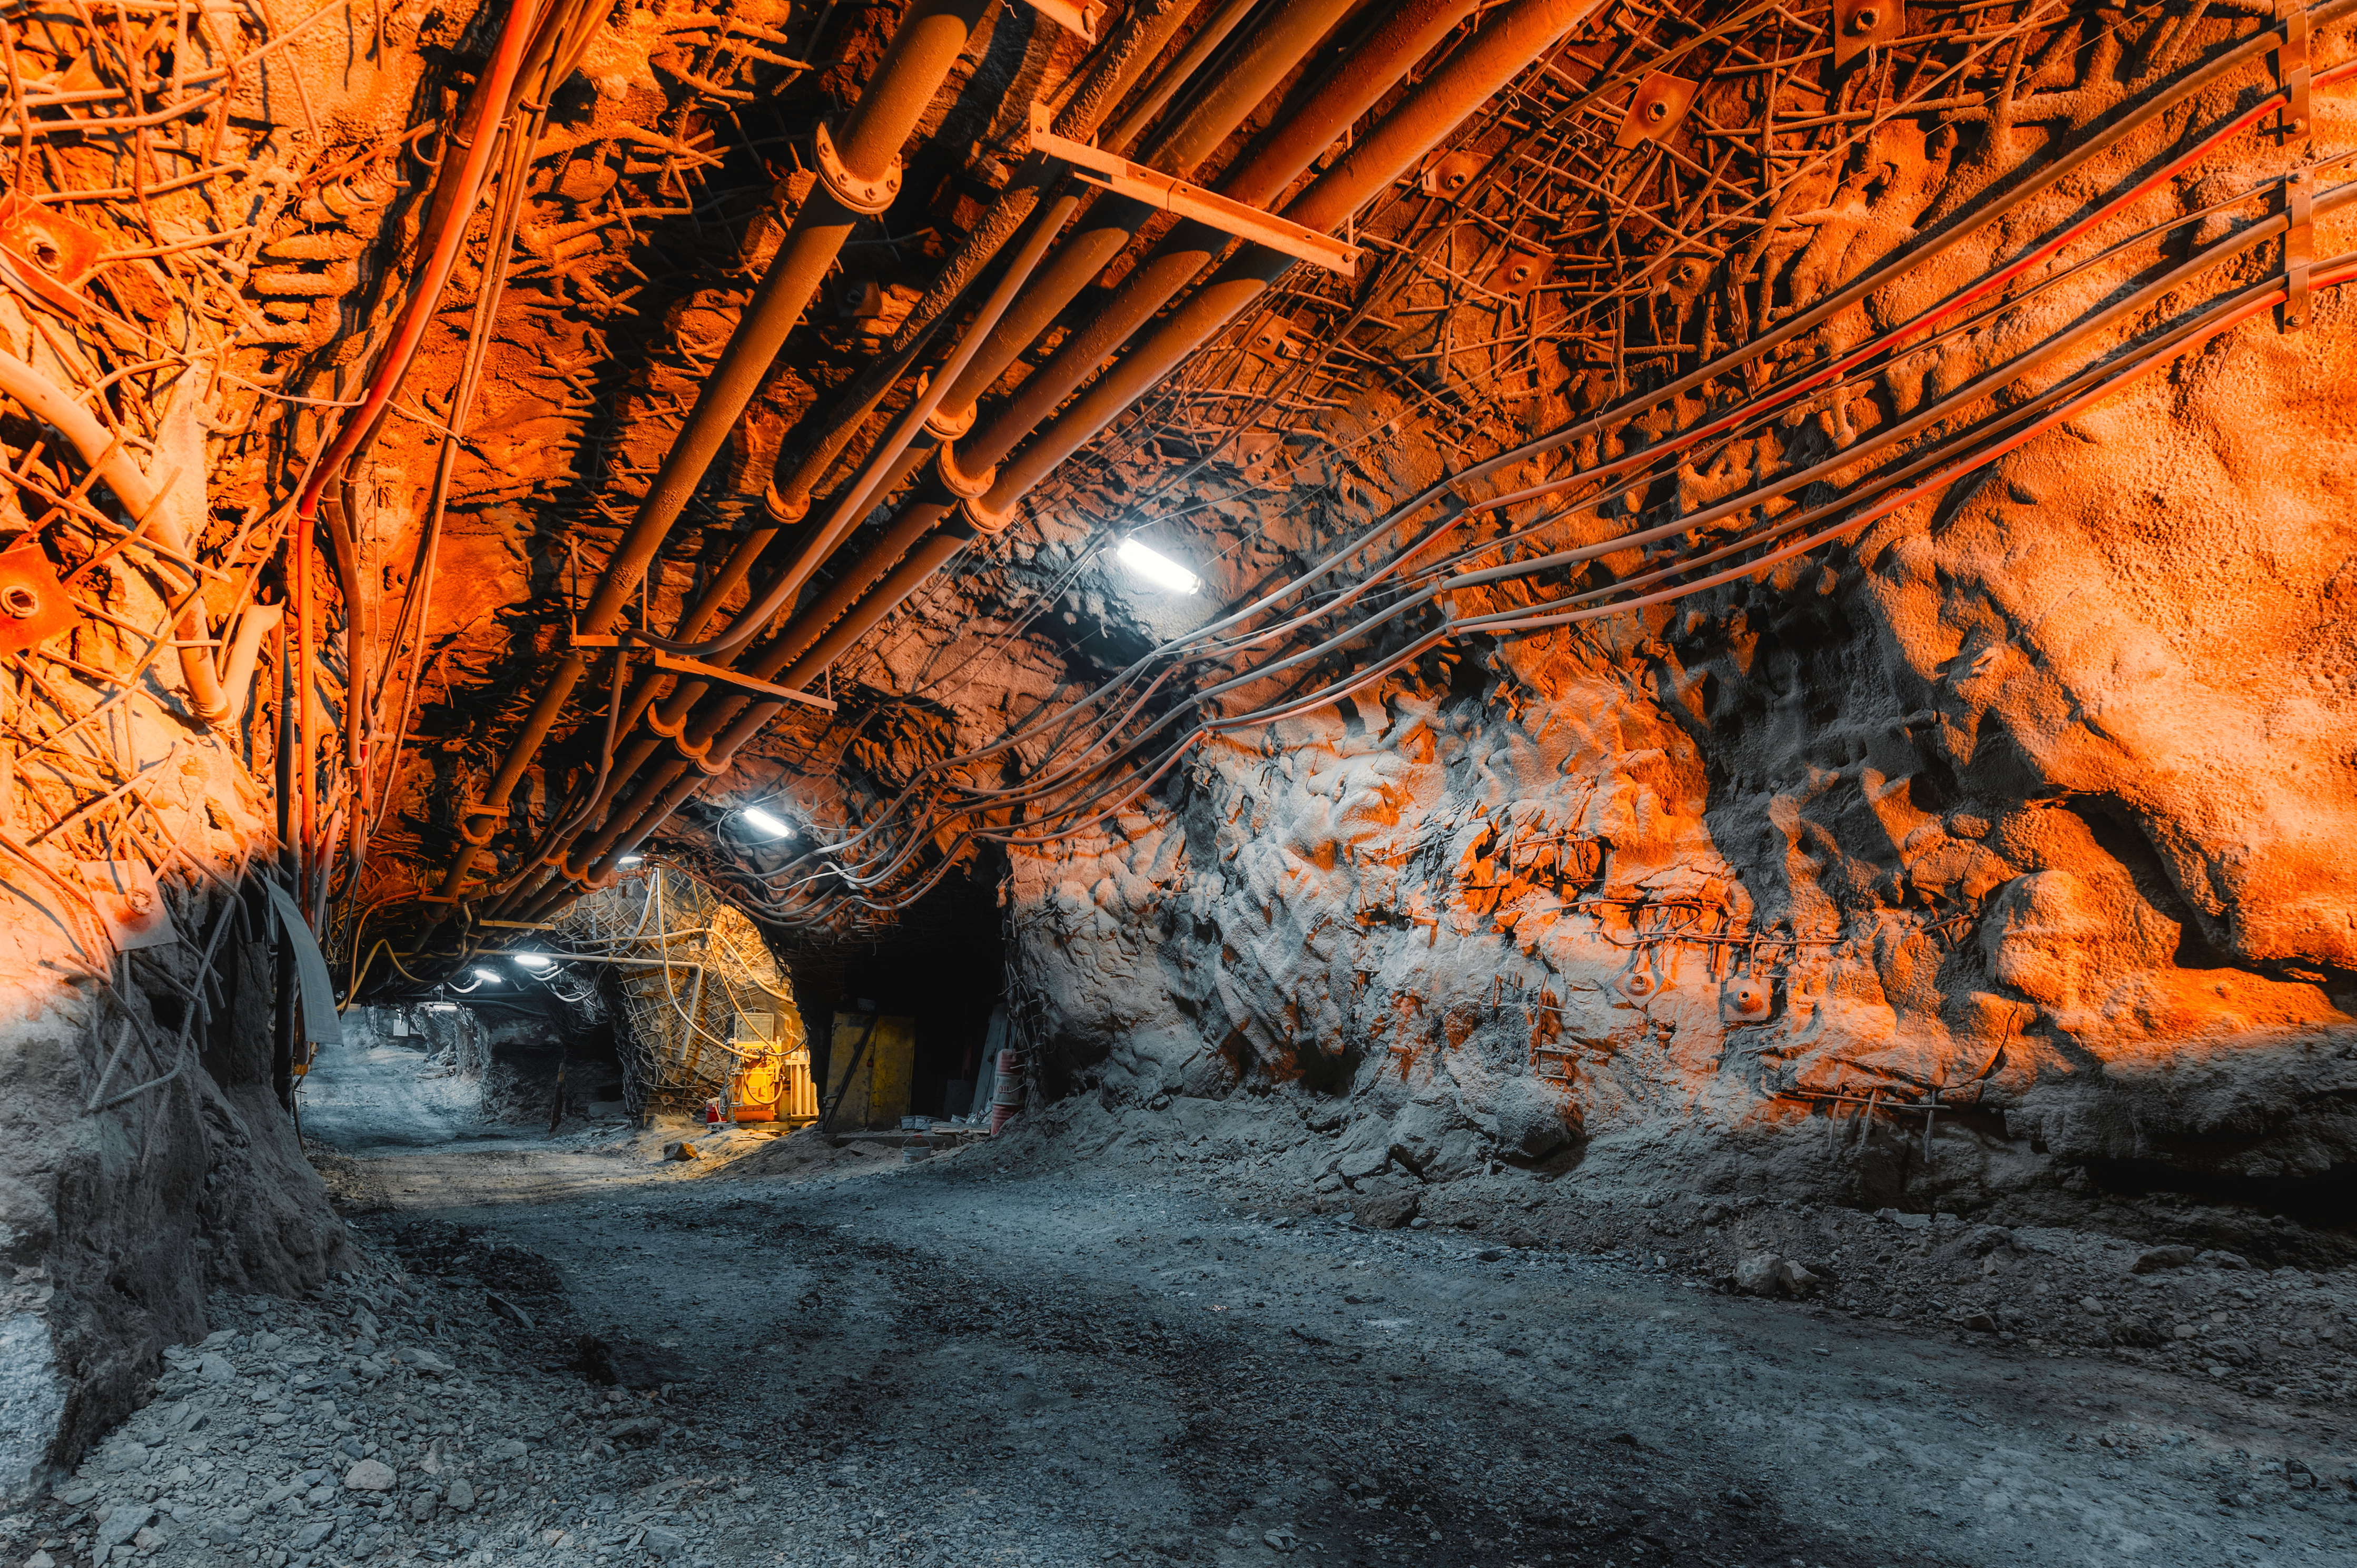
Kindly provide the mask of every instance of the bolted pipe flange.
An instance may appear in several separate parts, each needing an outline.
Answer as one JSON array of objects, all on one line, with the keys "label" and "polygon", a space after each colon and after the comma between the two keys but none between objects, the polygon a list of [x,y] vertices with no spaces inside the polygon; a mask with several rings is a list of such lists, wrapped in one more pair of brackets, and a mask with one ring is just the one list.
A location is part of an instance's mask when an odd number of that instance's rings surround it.
[{"label": "bolted pipe flange", "polygon": [[1014,519],[1015,509],[1012,505],[1003,510],[992,511],[982,506],[982,497],[961,498],[958,510],[960,514],[977,533],[994,535],[1003,532]]},{"label": "bolted pipe flange", "polygon": [[802,521],[809,513],[811,504],[809,496],[787,497],[773,485],[767,489],[764,499],[765,507],[771,518],[782,525]]},{"label": "bolted pipe flange", "polygon": [[996,482],[996,469],[995,466],[977,475],[968,476],[956,464],[952,444],[946,438],[935,448],[935,467],[938,478],[944,489],[962,502],[972,502],[987,494]]},{"label": "bolted pipe flange", "polygon": [[820,181],[832,198],[847,209],[866,216],[878,216],[888,209],[900,192],[903,175],[902,161],[897,155],[877,177],[865,179],[849,169],[835,150],[827,124],[822,120],[814,129],[813,148]]},{"label": "bolted pipe flange", "polygon": [[924,429],[944,442],[960,438],[970,431],[978,417],[978,403],[969,403],[961,410],[940,406],[930,413],[924,422]]}]

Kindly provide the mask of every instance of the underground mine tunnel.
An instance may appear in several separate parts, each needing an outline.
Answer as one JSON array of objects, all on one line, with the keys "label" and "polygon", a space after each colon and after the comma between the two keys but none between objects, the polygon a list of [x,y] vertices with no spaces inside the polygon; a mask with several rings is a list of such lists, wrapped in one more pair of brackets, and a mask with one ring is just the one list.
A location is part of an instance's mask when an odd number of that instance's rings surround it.
[{"label": "underground mine tunnel", "polygon": [[0,1564],[9,1568],[1141,1563],[1445,1568],[2319,1564],[2352,1559],[2357,1157],[2357,0],[27,0],[0,8]]}]

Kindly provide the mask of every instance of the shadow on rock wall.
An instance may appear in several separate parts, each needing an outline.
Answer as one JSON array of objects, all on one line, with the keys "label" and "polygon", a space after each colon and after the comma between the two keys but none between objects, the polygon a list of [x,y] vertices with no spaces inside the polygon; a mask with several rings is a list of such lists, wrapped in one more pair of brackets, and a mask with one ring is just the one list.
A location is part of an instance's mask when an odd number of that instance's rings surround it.
[{"label": "shadow on rock wall", "polygon": [[2334,368],[2334,335],[2255,336],[2232,360],[2216,351],[2033,444],[1987,483],[1875,526],[1843,555],[1587,629],[1466,649],[1469,662],[1201,753],[1168,818],[1128,817],[1096,843],[1016,857],[1011,881],[1017,973],[1050,1001],[1048,1035],[1074,1074],[1116,1102],[1247,1090],[1306,1095],[1347,1129],[1305,1179],[1332,1190],[1388,1179],[1445,1180],[1500,1161],[1633,1179],[1672,1165],[1703,1185],[1771,1178],[1838,1201],[1971,1208],[2101,1166],[2253,1195],[2357,1165],[2356,884],[2338,846],[2357,837],[2350,699],[2357,671],[2345,482],[2313,420],[2250,421],[2235,411],[2308,408],[2345,434],[2349,389]]}]

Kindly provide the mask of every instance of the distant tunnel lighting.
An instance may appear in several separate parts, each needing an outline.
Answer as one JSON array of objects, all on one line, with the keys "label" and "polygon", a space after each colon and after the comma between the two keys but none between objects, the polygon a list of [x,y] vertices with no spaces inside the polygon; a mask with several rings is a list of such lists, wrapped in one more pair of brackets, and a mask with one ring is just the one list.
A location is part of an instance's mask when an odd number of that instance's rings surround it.
[{"label": "distant tunnel lighting", "polygon": [[478,968],[473,972],[479,982],[494,984],[499,983],[500,978],[493,971],[484,968]]},{"label": "distant tunnel lighting", "polygon": [[772,814],[758,807],[747,807],[739,812],[740,821],[752,829],[770,838],[791,836],[793,831],[790,824]]},{"label": "distant tunnel lighting", "polygon": [[1200,578],[1187,569],[1133,538],[1123,541],[1117,551],[1118,559],[1134,573],[1154,585],[1178,593],[1195,594],[1200,586]]}]

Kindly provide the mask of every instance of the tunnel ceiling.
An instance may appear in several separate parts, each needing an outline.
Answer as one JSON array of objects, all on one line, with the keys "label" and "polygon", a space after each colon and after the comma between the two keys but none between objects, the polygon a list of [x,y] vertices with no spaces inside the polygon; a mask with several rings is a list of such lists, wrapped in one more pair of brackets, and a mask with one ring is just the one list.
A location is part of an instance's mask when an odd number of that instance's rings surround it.
[{"label": "tunnel ceiling", "polygon": [[[1600,3],[782,4],[261,9],[123,0],[13,16],[2,334],[16,532],[70,600],[11,640],[20,746],[53,759],[13,830],[102,860],[172,834],[96,736],[142,692],[212,773],[211,831],[268,827],[275,774],[312,899],[346,948],[460,949],[490,920],[538,921],[644,856],[682,861],[779,928],[859,930],[977,859],[1150,815],[1207,747],[1264,745],[1292,714],[1378,712],[1388,690],[1544,702],[1550,664],[1609,665],[1705,711],[1672,645],[1757,635],[1760,590],[1802,619],[1873,542],[1936,529],[2023,450],[2050,450],[2138,377],[2181,378],[2232,335],[2268,354],[2319,353],[2343,274],[2345,2],[2285,9],[2244,0],[2131,8],[2081,0]],[[1122,558],[1134,542],[1200,578],[1193,594],[1157,585]],[[735,813],[750,803],[793,830],[772,839]]]}]

